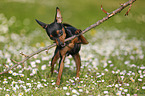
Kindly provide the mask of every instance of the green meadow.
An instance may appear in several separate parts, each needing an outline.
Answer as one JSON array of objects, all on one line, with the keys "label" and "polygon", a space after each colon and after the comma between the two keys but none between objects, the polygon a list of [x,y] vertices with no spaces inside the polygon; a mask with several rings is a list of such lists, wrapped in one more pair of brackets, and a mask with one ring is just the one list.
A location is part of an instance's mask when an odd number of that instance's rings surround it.
[{"label": "green meadow", "polygon": [[[45,51],[41,53],[36,55],[28,60],[23,64],[19,65],[5,74],[0,75],[0,95],[3,96],[69,96],[137,96],[143,96],[145,93],[145,32],[145,11],[144,0],[137,0],[132,6],[128,16],[124,16],[127,11],[129,7],[125,8],[124,10],[95,28],[84,34],[84,35],[90,43],[87,45],[83,45],[80,52],[81,56],[81,67],[80,78],[76,78],[76,66],[71,56],[66,57],[64,67],[63,73],[60,86],[58,86],[55,84],[58,72],[58,63],[56,64],[53,76],[51,78],[50,69],[51,59],[54,53],[55,48],[51,48],[48,52]],[[21,53],[28,55],[34,52],[43,47],[53,44],[53,41],[51,41],[44,30],[36,23],[35,19],[37,19],[48,24],[54,21],[56,10],[56,6],[60,8],[63,18],[63,22],[69,23],[79,29],[83,30],[92,24],[93,24],[107,15],[101,10],[101,4],[107,12],[111,12],[120,7],[120,4],[127,2],[129,0],[0,0],[0,72],[1,72],[16,64],[10,60],[22,61],[25,57],[20,54]]]}]

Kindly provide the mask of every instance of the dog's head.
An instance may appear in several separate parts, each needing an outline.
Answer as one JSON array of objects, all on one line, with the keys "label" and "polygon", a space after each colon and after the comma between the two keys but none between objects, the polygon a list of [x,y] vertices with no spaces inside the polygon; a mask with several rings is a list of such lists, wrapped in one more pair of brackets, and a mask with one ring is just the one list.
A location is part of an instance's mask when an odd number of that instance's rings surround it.
[{"label": "dog's head", "polygon": [[47,33],[51,40],[54,40],[56,42],[57,46],[62,47],[66,46],[65,45],[64,41],[66,37],[65,29],[62,23],[62,18],[61,13],[59,8],[57,6],[56,11],[56,13],[54,22],[50,24],[46,24],[37,20],[36,20],[39,25],[46,30]]}]

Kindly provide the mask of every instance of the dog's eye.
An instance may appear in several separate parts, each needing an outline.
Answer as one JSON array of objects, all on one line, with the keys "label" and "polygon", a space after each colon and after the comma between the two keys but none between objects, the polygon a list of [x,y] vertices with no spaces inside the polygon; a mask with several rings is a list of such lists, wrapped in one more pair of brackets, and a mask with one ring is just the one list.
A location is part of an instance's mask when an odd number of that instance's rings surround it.
[{"label": "dog's eye", "polygon": [[57,30],[56,32],[58,37],[59,37],[63,35],[63,31],[61,30]]},{"label": "dog's eye", "polygon": [[51,35],[50,34],[50,39],[53,40],[54,40],[54,37]]}]

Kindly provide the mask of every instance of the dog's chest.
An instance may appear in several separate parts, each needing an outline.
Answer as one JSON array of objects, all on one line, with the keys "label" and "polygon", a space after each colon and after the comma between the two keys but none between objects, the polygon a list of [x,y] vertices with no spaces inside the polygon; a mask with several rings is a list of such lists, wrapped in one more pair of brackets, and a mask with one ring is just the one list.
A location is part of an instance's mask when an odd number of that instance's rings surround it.
[{"label": "dog's chest", "polygon": [[[67,55],[71,54],[72,55],[73,55],[79,52],[81,47],[81,44],[75,43],[73,48],[69,51],[68,50]],[[73,27],[67,27],[66,30],[66,38],[72,37],[72,36],[76,35],[75,32],[77,29]],[[68,44],[72,41],[67,41],[69,42],[65,42]],[[77,36],[77,38],[78,38],[78,37]]]}]

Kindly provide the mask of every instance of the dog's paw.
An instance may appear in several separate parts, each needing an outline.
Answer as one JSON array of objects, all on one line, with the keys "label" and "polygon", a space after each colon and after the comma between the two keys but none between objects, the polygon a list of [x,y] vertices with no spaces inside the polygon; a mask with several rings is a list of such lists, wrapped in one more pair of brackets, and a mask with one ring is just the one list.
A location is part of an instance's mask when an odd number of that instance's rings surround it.
[{"label": "dog's paw", "polygon": [[80,29],[77,29],[75,32],[75,34],[78,34],[82,32]]}]

